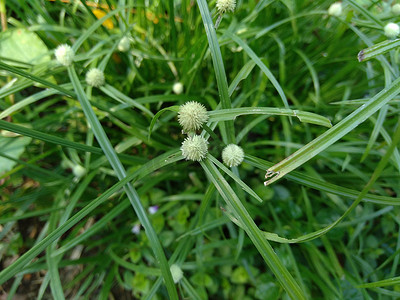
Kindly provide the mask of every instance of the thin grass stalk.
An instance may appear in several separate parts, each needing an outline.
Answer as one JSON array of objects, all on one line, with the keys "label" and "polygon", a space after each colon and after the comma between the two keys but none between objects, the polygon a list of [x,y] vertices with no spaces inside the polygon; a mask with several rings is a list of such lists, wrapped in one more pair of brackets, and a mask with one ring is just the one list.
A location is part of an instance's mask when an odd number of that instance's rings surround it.
[{"label": "thin grass stalk", "polygon": [[298,300],[307,299],[307,297],[289,272],[280,260],[268,241],[264,237],[262,232],[257,226],[233,190],[213,163],[209,157],[201,162],[200,163],[206,173],[217,189],[220,194],[226,202],[229,209],[232,209],[232,212],[244,229],[275,276],[291,298]]},{"label": "thin grass stalk", "polygon": [[[208,7],[207,1],[203,0],[197,0],[200,11],[204,25],[208,41],[215,72],[218,89],[221,102],[221,107],[224,109],[231,108],[231,100],[229,95],[228,86],[224,65],[217,37]],[[224,127],[225,131],[227,140],[223,141],[226,143],[235,143],[235,134],[234,130],[233,121],[224,121]]]},{"label": "thin grass stalk", "polygon": [[400,78],[398,78],[388,87],[384,89],[373,97],[368,102],[357,109],[340,122],[312,141],[288,157],[267,170],[265,185],[269,185],[303,164],[318,154],[337,141],[366,120],[383,106],[400,93]]},{"label": "thin grass stalk", "polygon": [[[81,85],[78,77],[73,66],[68,68],[69,76],[82,107],[85,114],[96,138],[104,152],[104,153],[116,174],[119,180],[124,179],[127,175],[125,170],[119,159],[106,134],[92,108]],[[128,182],[124,187],[126,193],[130,201],[133,208],[145,230],[152,248],[156,257],[156,259],[160,266],[162,275],[164,279],[169,295],[171,299],[178,299],[178,295],[170,271],[168,263],[160,242],[154,229],[148,218],[145,210],[140,201],[138,194],[132,185]]]}]

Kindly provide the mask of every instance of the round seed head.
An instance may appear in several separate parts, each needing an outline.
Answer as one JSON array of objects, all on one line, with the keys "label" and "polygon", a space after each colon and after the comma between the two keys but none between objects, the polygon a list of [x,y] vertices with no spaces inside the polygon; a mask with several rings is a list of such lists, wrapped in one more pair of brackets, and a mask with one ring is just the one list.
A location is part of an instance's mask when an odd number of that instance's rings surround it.
[{"label": "round seed head", "polygon": [[396,4],[392,6],[392,12],[396,15],[400,15],[400,4]]},{"label": "round seed head", "polygon": [[183,277],[183,272],[181,268],[176,264],[172,264],[170,267],[170,271],[174,282],[175,284],[179,282]]},{"label": "round seed head", "polygon": [[236,5],[236,0],[217,0],[216,5],[217,9],[220,14],[222,14],[228,11],[234,12]]},{"label": "round seed head", "polygon": [[384,28],[384,32],[386,36],[390,39],[394,39],[395,38],[399,35],[400,31],[400,26],[395,23],[388,23]]},{"label": "round seed head", "polygon": [[122,52],[125,52],[129,50],[130,48],[130,41],[128,37],[124,36],[119,42],[118,46],[118,50]]},{"label": "round seed head", "polygon": [[75,55],[73,50],[70,46],[66,44],[61,44],[63,45],[59,45],[55,50],[55,55],[57,62],[64,66],[70,66],[72,63]]},{"label": "round seed head", "polygon": [[78,164],[77,164],[73,166],[72,171],[74,175],[78,178],[79,178],[83,177],[86,173],[86,169],[80,165]]},{"label": "round seed head", "polygon": [[340,2],[336,2],[332,4],[331,5],[328,10],[328,13],[329,15],[339,17],[342,13],[343,9],[342,8],[342,3]]},{"label": "round seed head", "polygon": [[172,88],[173,92],[178,95],[182,93],[183,92],[183,88],[184,88],[182,83],[181,82],[178,82],[174,83],[174,84]]},{"label": "round seed head", "polygon": [[201,128],[203,124],[208,120],[208,116],[206,108],[200,103],[194,101],[190,101],[180,106],[178,113],[178,120],[183,129],[184,132],[189,132],[194,131]]},{"label": "round seed head", "polygon": [[223,149],[222,154],[222,159],[225,164],[230,167],[232,167],[237,166],[241,164],[244,158],[244,153],[243,149],[239,146],[234,144],[229,144]]},{"label": "round seed head", "polygon": [[94,87],[98,87],[102,86],[105,82],[104,72],[97,68],[91,68],[86,74],[86,80],[87,84]]},{"label": "round seed head", "polygon": [[208,142],[202,137],[198,135],[193,135],[195,136],[190,136],[185,139],[182,144],[181,148],[180,148],[183,156],[186,160],[199,161],[200,161],[205,158],[206,155],[208,151],[208,145],[207,147]]}]

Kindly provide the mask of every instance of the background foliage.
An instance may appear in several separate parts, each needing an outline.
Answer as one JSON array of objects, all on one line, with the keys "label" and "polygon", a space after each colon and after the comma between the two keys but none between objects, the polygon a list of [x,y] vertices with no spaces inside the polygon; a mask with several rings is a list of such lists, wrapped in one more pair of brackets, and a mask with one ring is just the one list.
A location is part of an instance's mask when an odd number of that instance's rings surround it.
[{"label": "background foliage", "polygon": [[[392,299],[400,297],[398,264],[400,248],[399,189],[400,156],[397,147],[399,139],[399,53],[396,42],[387,42],[382,29],[387,23],[400,21],[391,9],[394,1],[343,1],[344,12],[337,18],[326,13],[331,1],[282,0],[238,1],[235,13],[225,13],[217,30],[212,27],[218,17],[214,1],[197,0],[160,1],[108,0],[93,2],[31,0],[1,0],[2,31],[0,38],[0,119],[0,176],[1,180],[0,227],[1,292],[6,300],[22,294],[27,299],[280,299]],[[201,163],[185,161],[178,150],[185,137],[176,119],[176,107],[190,100],[204,103],[210,114],[210,121],[201,133],[209,140],[209,156]],[[228,169],[219,162],[222,148],[233,141],[245,150],[245,161],[238,167]],[[70,44],[76,52],[74,65],[67,68],[56,63],[53,52],[57,45]],[[103,69],[107,83],[98,89],[87,86],[84,74],[92,67]],[[373,59],[358,62],[359,51],[382,42],[386,45],[371,50]],[[173,262],[183,270],[183,278],[175,285],[168,268]],[[265,171],[270,168],[283,179],[274,178],[264,187]],[[122,37],[129,37],[130,49],[124,53],[117,49]],[[175,82],[183,83],[184,93],[177,95],[171,90]],[[300,149],[295,156],[281,163],[285,158]]]}]

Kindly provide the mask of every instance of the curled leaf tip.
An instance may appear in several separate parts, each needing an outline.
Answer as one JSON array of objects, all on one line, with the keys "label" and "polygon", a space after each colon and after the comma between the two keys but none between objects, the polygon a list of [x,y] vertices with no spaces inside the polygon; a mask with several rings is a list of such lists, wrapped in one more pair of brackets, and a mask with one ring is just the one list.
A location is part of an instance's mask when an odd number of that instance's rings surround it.
[{"label": "curled leaf tip", "polygon": [[361,50],[358,54],[358,61],[361,62],[363,61],[365,57],[364,56],[364,50]]}]

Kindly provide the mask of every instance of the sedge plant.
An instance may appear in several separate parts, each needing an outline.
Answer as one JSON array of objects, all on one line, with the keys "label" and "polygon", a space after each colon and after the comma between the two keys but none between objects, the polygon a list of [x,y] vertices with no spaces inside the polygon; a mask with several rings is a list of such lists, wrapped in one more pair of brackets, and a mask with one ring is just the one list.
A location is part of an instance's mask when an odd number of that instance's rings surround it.
[{"label": "sedge plant", "polygon": [[394,1],[229,1],[133,1],[129,0],[85,1],[0,1],[3,30],[0,45],[0,189],[0,291],[11,300],[23,294],[36,299],[393,299],[400,298],[399,259],[400,248],[399,203],[400,155],[398,149],[400,139],[399,104],[399,4]]}]

